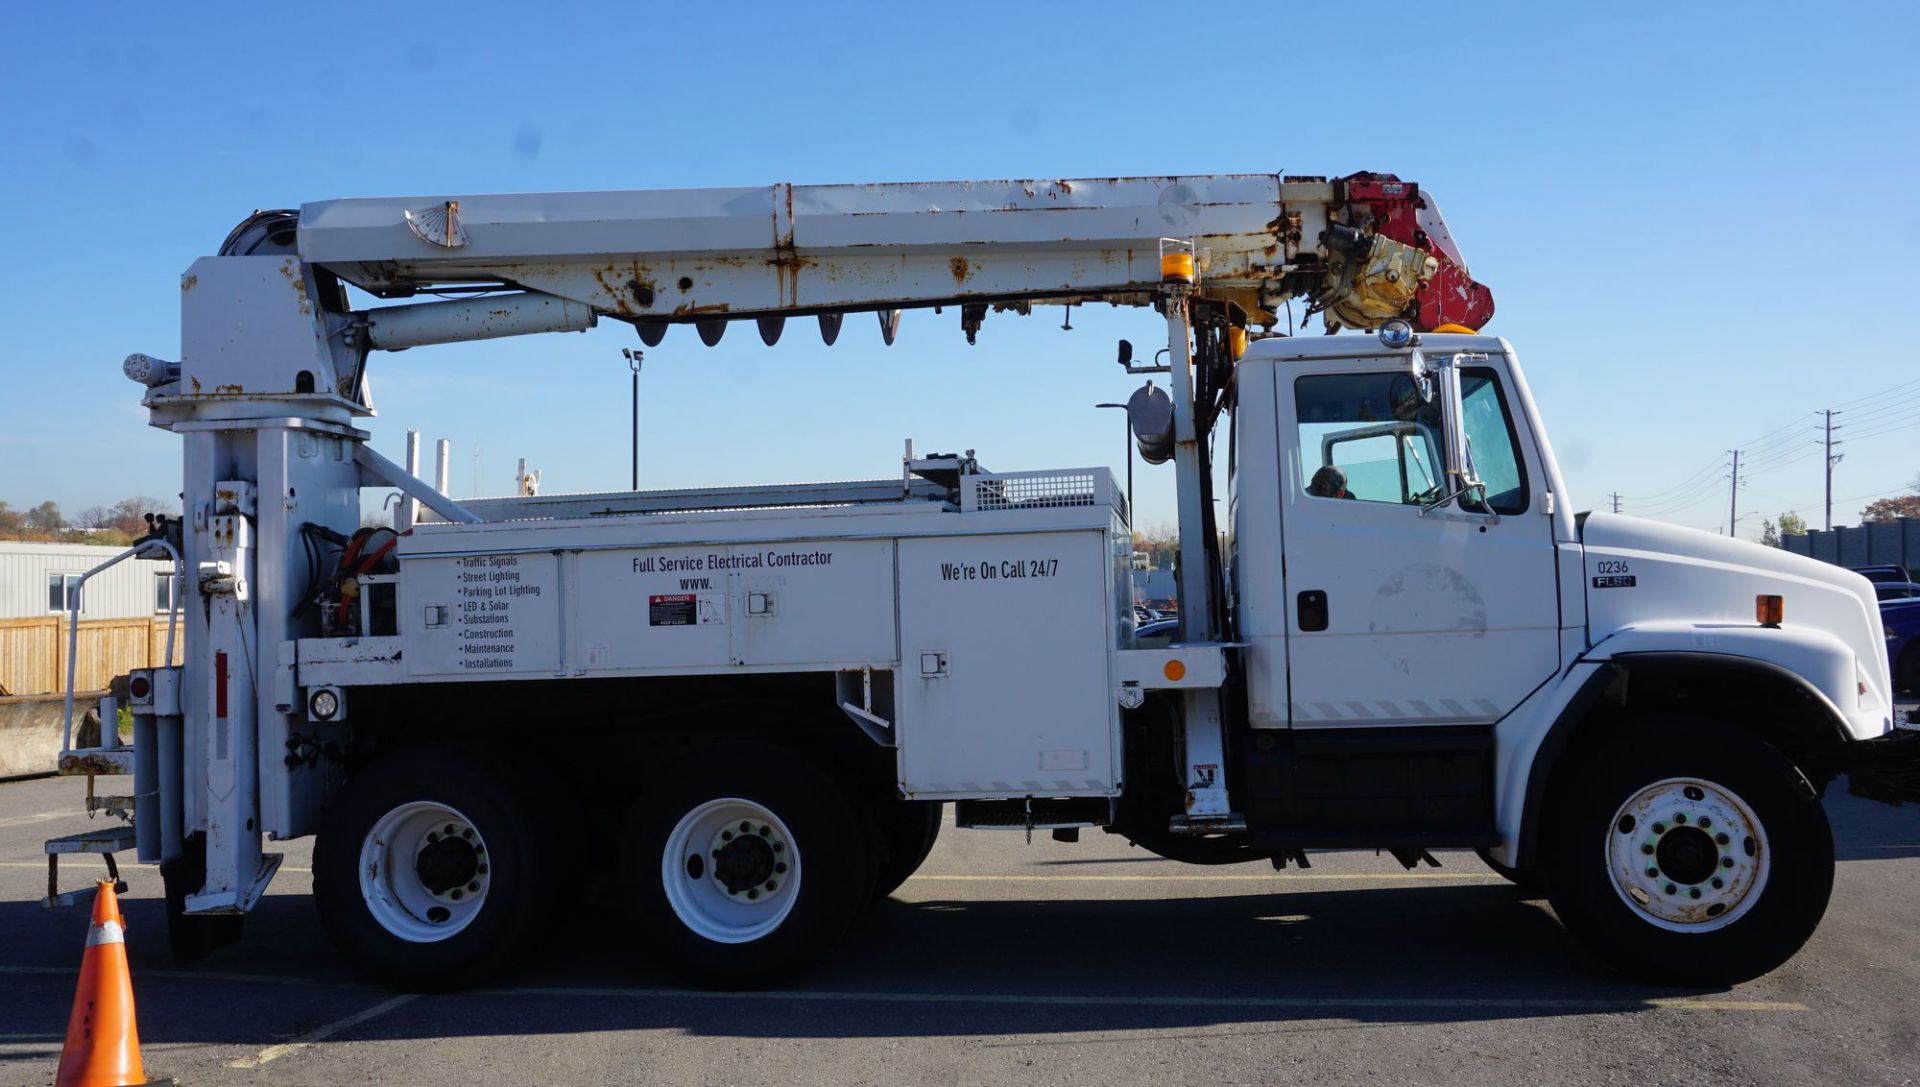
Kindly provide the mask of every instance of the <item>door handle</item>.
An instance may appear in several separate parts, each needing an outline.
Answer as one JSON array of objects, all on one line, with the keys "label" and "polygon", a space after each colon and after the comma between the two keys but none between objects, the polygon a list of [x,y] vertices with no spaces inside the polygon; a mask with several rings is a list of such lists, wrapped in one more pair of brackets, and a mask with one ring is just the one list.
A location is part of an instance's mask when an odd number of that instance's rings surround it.
[{"label": "door handle", "polygon": [[1321,590],[1308,590],[1297,593],[1297,620],[1299,629],[1303,632],[1317,632],[1327,630],[1329,623],[1329,610],[1327,594]]}]

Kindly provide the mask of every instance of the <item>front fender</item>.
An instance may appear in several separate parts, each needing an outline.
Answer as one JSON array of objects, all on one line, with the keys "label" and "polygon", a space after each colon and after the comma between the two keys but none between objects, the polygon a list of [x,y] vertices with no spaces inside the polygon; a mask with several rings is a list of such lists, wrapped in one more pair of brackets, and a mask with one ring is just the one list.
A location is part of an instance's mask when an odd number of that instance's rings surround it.
[{"label": "front fender", "polygon": [[1614,661],[1627,666],[1649,656],[1680,657],[1784,674],[1817,698],[1831,714],[1842,740],[1868,739],[1885,734],[1893,725],[1889,694],[1874,689],[1871,669],[1862,668],[1854,651],[1844,641],[1822,629],[1786,626],[1777,628],[1735,624],[1665,622],[1638,624],[1620,630],[1602,640],[1582,659],[1586,661]]}]

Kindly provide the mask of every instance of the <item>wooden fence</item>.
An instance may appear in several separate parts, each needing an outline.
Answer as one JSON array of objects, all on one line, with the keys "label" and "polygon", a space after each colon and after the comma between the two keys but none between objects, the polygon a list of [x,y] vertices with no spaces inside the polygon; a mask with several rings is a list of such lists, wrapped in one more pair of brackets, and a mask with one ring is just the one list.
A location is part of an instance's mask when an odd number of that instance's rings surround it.
[{"label": "wooden fence", "polygon": [[[77,632],[76,691],[104,690],[113,678],[137,667],[156,667],[164,664],[168,620],[162,618],[143,618],[81,620]],[[25,695],[61,692],[65,690],[68,644],[68,620],[63,616],[51,615],[42,617],[0,620],[0,695]],[[176,633],[173,663],[182,663],[184,654],[184,629]]]}]

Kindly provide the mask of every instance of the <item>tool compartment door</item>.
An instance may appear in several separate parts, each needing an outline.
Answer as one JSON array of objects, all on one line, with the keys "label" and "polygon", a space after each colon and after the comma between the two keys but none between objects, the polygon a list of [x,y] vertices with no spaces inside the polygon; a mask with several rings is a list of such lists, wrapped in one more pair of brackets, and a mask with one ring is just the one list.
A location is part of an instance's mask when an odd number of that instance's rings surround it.
[{"label": "tool compartment door", "polygon": [[913,797],[995,797],[1110,795],[1117,791],[1117,713],[1108,672],[1112,639],[1110,565],[1101,531],[1078,531],[900,540],[899,548],[901,654],[899,724],[902,788]]}]

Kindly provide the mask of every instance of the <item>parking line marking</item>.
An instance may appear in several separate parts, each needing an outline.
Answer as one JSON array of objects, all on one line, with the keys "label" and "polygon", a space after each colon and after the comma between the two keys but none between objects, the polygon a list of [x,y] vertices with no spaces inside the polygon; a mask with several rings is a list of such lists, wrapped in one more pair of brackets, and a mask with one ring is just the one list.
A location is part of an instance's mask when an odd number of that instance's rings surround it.
[{"label": "parking line marking", "polygon": [[[177,969],[141,969],[139,977],[169,980],[206,981],[303,987],[377,991],[379,987],[367,982],[348,980],[333,980],[235,972],[207,972]],[[78,972],[76,967],[0,965],[0,975],[30,975],[73,976]]]},{"label": "parking line marking", "polygon": [[[569,997],[692,1000],[911,1004],[926,1003],[1034,1006],[1174,1006],[1200,1008],[1316,1009],[1326,1007],[1391,1010],[1504,1009],[1519,1011],[1544,1010],[1732,1012],[1755,1013],[1805,1012],[1810,1007],[1798,1002],[1697,997],[1597,998],[1546,998],[1344,997],[1336,995],[1305,997],[1157,996],[827,991],[756,991],[734,992],[664,988],[570,987],[521,986],[474,989],[452,996]],[[335,988],[373,988],[366,984],[238,973],[202,973],[178,970],[144,970],[141,977]],[[271,1060],[404,1004],[418,994],[405,994],[261,1053],[273,1053]],[[0,966],[0,974],[72,974],[67,968]],[[235,1062],[230,1067],[258,1067]]]},{"label": "parking line marking", "polygon": [[0,818],[0,828],[22,826],[72,817],[77,818],[85,813],[79,811],[70,810],[65,811],[38,813],[29,815]]},{"label": "parking line marking", "polygon": [[1268,882],[1280,881],[1451,880],[1503,883],[1505,878],[1493,874],[1422,872],[1378,873],[1348,873],[1312,872],[1308,873],[1272,873],[1256,875],[1196,875],[1192,874],[1146,875],[957,875],[917,874],[908,881],[983,882]]},{"label": "parking line marking", "polygon": [[418,994],[407,993],[399,995],[356,1013],[318,1027],[289,1042],[267,1047],[251,1057],[228,1062],[227,1067],[237,1069],[254,1069],[322,1041],[341,1031],[353,1027],[384,1014],[416,999]]}]

